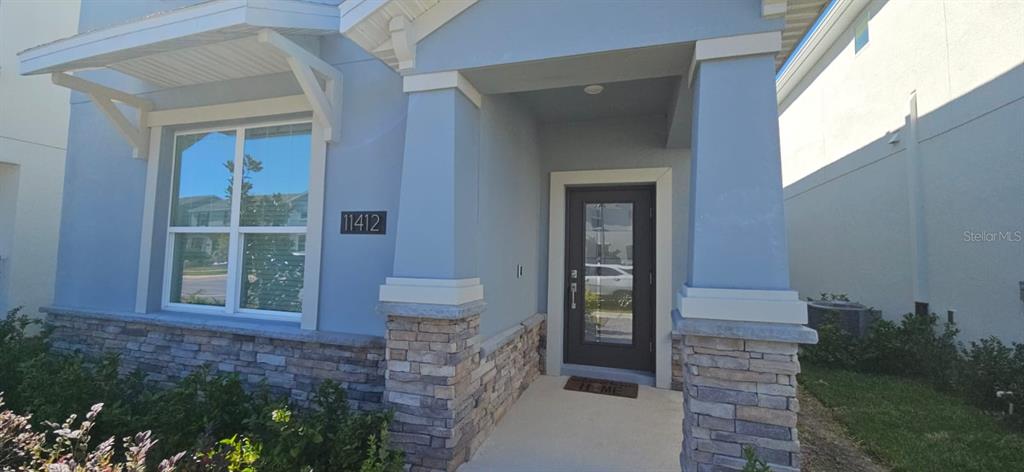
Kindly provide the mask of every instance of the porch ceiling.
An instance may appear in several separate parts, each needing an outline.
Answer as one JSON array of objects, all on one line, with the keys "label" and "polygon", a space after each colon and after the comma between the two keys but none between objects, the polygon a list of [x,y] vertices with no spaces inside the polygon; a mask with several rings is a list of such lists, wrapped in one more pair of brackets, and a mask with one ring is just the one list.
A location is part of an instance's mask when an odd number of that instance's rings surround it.
[{"label": "porch ceiling", "polygon": [[583,121],[623,116],[666,115],[672,103],[673,95],[681,77],[677,76],[604,83],[604,91],[597,95],[589,95],[584,92],[582,86],[574,86],[518,93],[513,93],[529,107],[538,121],[543,123]]},{"label": "porch ceiling", "polygon": [[498,66],[464,70],[463,74],[481,93],[488,94],[523,92],[585,85],[677,76],[687,71],[694,52],[694,43],[679,43],[659,46],[623,50],[558,58],[547,60],[517,63]]}]

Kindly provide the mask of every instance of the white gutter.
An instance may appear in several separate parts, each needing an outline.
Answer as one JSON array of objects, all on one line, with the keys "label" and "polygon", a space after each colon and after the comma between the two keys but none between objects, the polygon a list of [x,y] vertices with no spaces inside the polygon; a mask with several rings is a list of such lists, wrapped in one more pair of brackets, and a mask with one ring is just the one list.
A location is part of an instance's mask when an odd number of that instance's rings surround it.
[{"label": "white gutter", "polygon": [[817,63],[841,36],[854,22],[862,10],[869,4],[871,0],[835,0],[835,5],[826,13],[818,27],[811,32],[802,45],[795,53],[787,67],[776,81],[777,95],[777,100],[780,110],[785,108],[783,105],[796,87],[810,72]]}]

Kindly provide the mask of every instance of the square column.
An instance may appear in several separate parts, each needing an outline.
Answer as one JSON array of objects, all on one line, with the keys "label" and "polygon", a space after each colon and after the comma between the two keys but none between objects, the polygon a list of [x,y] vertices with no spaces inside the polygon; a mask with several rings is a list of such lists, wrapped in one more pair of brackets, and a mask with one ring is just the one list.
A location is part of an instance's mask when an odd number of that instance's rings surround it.
[{"label": "square column", "polygon": [[478,221],[479,96],[458,72],[405,77],[405,92],[409,92],[405,144],[396,239],[394,274],[381,286],[378,310],[387,317],[384,407],[395,410],[391,441],[406,452],[406,461],[411,471],[453,471],[469,458],[478,431],[477,404],[481,389],[479,322],[485,306],[478,265],[479,236]]},{"label": "square column", "polygon": [[692,68],[693,108],[689,238],[690,247],[686,283],[679,291],[673,331],[678,353],[676,371],[680,373],[684,392],[683,450],[680,459],[683,471],[743,470],[742,451],[749,446],[776,471],[798,471],[800,462],[797,422],[796,375],[799,371],[798,344],[817,342],[817,333],[806,327],[806,305],[790,290],[774,75],[774,54],[781,38],[775,32],[697,42]]}]

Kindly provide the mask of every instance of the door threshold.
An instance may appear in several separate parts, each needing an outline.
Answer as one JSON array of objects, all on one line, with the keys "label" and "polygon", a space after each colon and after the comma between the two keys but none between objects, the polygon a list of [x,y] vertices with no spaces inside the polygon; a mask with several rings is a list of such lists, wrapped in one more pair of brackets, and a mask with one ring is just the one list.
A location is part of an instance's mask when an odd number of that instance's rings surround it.
[{"label": "door threshold", "polygon": [[655,375],[651,372],[595,366],[575,364],[563,364],[561,368],[561,375],[566,376],[576,376],[632,383],[649,386],[655,386]]}]

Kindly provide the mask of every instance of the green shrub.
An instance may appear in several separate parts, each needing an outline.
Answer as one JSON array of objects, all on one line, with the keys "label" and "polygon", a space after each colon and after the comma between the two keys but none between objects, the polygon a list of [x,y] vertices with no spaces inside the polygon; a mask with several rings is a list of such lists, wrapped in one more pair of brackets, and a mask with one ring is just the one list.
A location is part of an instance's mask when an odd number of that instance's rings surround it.
[{"label": "green shrub", "polygon": [[745,446],[743,449],[743,456],[746,462],[741,472],[773,472],[770,466],[759,458],[753,448],[749,446]]},{"label": "green shrub", "polygon": [[818,344],[803,346],[800,359],[817,365],[830,366],[838,368],[851,369],[855,368],[860,358],[861,343],[859,339],[844,332],[840,327],[839,319],[840,315],[834,312],[826,314],[824,323],[817,328],[819,339]]},{"label": "green shrub", "polygon": [[910,313],[905,315],[899,324],[884,320],[877,321],[861,343],[859,362],[862,371],[908,376],[928,379],[938,386],[946,388],[950,386],[959,356],[956,341],[957,329],[952,324],[946,323],[940,333],[938,329],[938,317],[934,314],[921,315]]},{"label": "green shrub", "polygon": [[[46,329],[37,337],[25,336],[25,329],[38,323],[14,311],[0,323],[0,392],[7,391],[11,410],[0,416],[0,461],[6,460],[7,442],[18,436],[28,440],[36,436],[19,436],[27,426],[41,427],[64,420],[70,411],[96,410],[87,422],[88,439],[76,441],[75,449],[100,451],[112,465],[109,470],[135,470],[126,465],[134,458],[127,445],[113,442],[113,437],[142,438],[135,431],[147,431],[144,459],[153,471],[161,458],[174,458],[179,451],[199,451],[179,457],[175,471],[325,471],[391,472],[401,470],[404,460],[402,453],[389,447],[387,432],[392,418],[389,412],[351,412],[343,388],[325,380],[312,397],[313,408],[296,410],[284,399],[272,395],[264,384],[247,391],[237,374],[214,374],[204,366],[167,389],[158,389],[144,381],[141,372],[119,375],[120,359],[111,355],[93,364],[78,356],[49,352]],[[94,420],[101,407],[103,411],[103,421]],[[29,413],[21,417],[12,411]],[[101,443],[99,438],[112,438]]]},{"label": "green shrub", "polygon": [[0,322],[0,391],[6,391],[8,401],[20,401],[21,399],[11,387],[23,383],[21,366],[26,362],[48,352],[49,348],[47,333],[36,336],[26,336],[26,331],[41,327],[41,322],[20,313],[20,308],[14,308],[8,312]]},{"label": "green shrub", "polygon": [[[973,342],[962,350],[964,367],[960,370],[957,385],[961,394],[975,404],[983,408],[994,410],[1007,410],[1010,402],[1016,403],[1017,410],[1024,409],[1024,344],[1015,344],[1011,347],[1004,344],[997,337],[992,337]],[[1024,412],[1017,411],[1012,420],[1024,426]],[[1003,398],[996,397],[998,392],[1013,392],[1013,394],[1005,393]]]},{"label": "green shrub", "polygon": [[391,418],[390,413],[380,412],[354,414],[348,407],[345,391],[334,383],[324,382],[318,389],[312,398],[315,408],[303,415],[298,415],[287,409],[274,410],[269,417],[270,423],[263,453],[259,462],[260,470],[287,471],[340,470],[394,472],[401,470],[404,462],[403,454],[379,445],[387,445],[387,431]]}]

